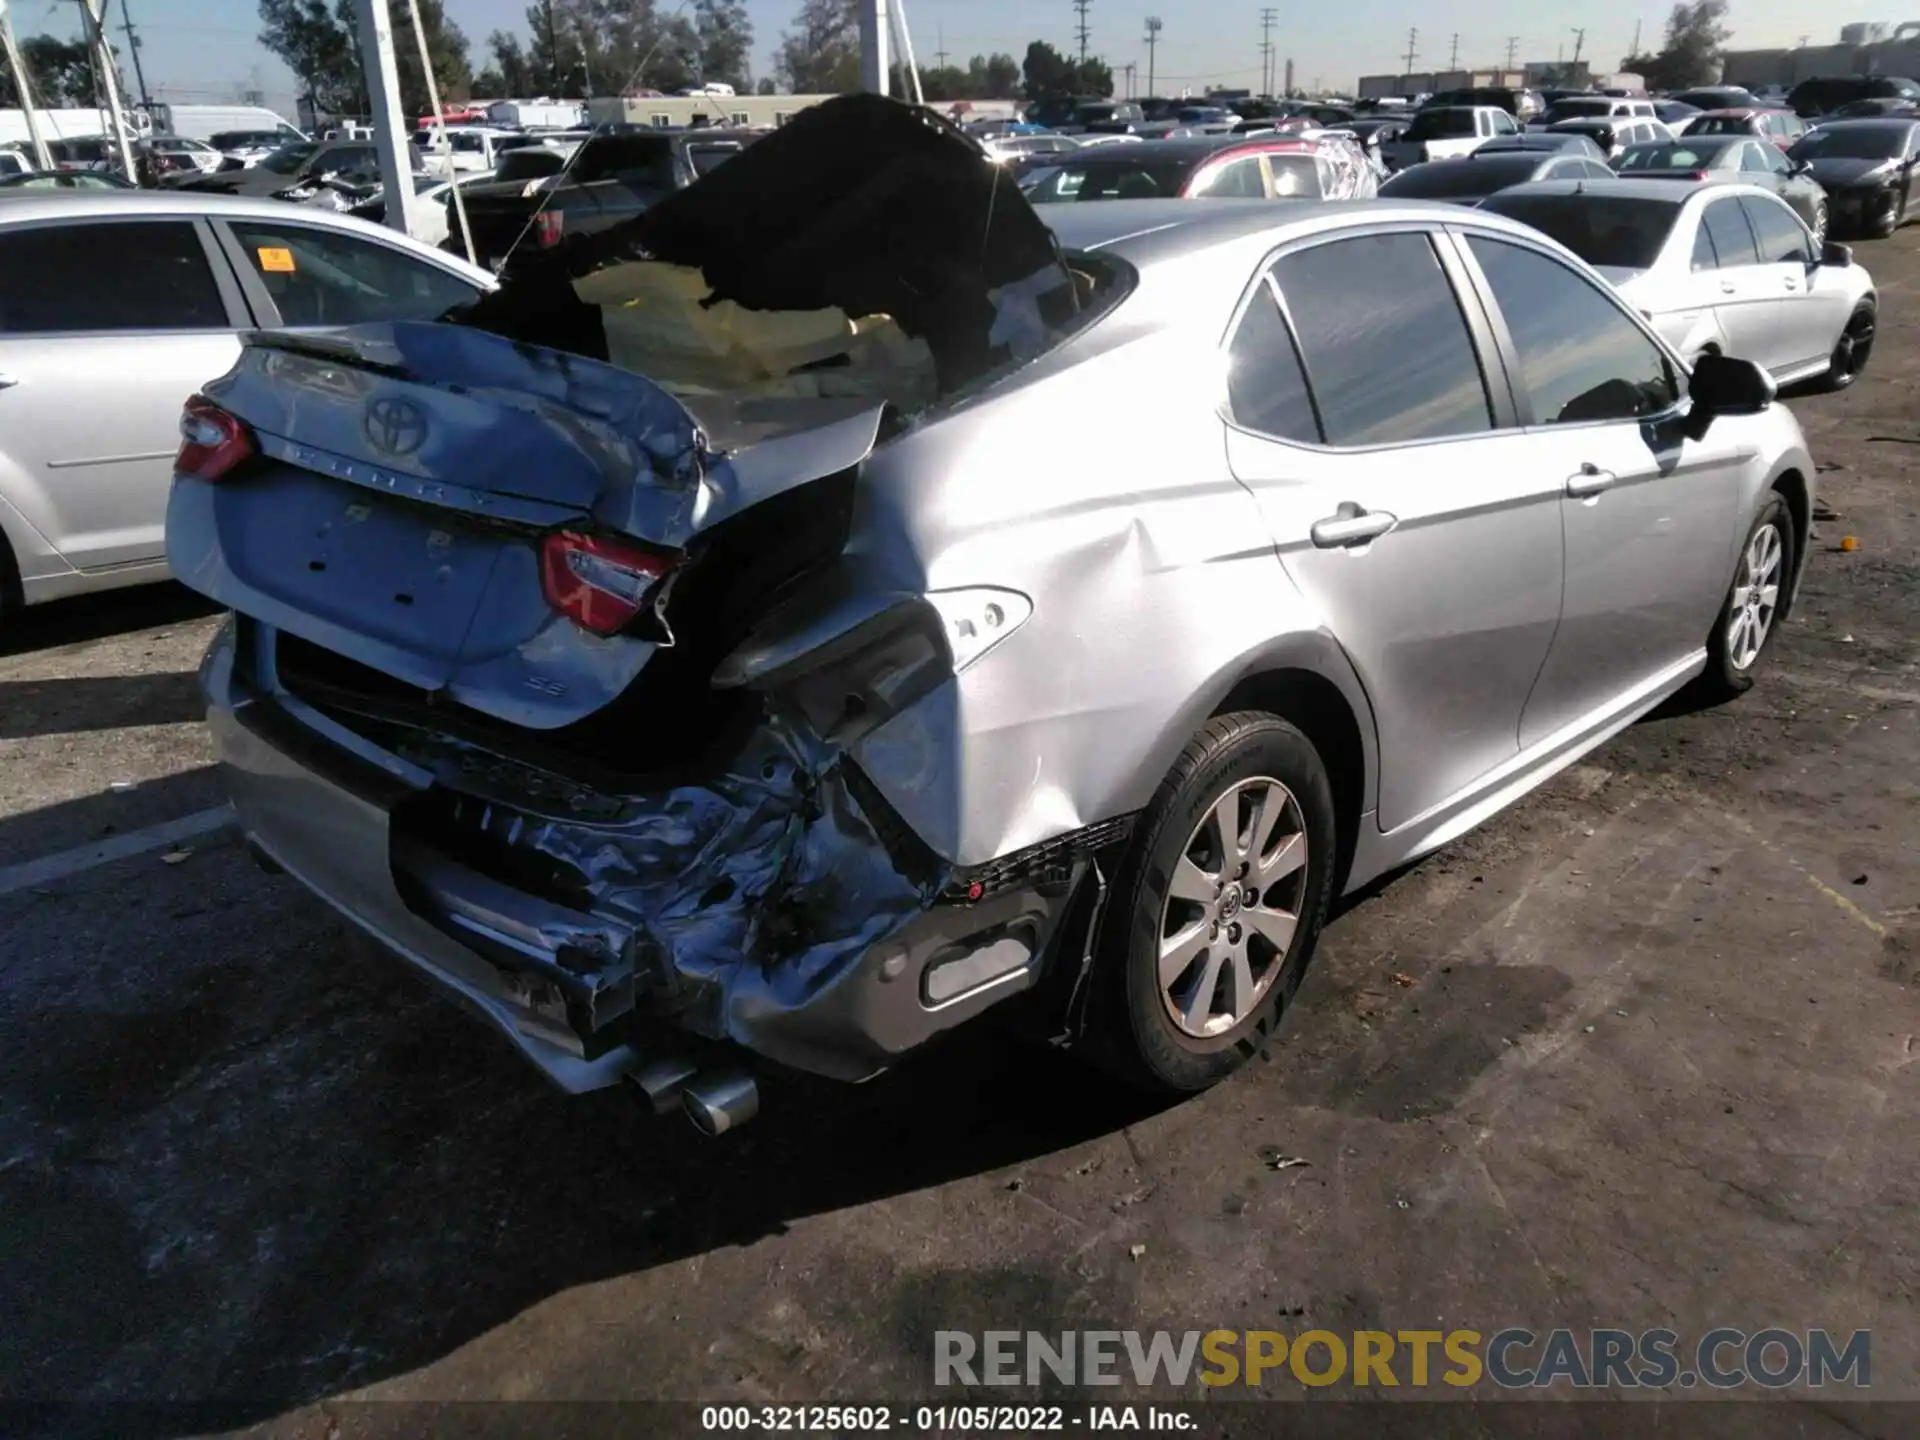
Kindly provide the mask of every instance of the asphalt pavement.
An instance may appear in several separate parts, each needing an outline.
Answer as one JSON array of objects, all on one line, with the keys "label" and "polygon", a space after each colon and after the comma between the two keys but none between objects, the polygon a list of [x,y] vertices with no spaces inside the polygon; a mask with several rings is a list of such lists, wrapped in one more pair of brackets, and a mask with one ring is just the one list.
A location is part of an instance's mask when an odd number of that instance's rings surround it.
[{"label": "asphalt pavement", "polygon": [[[717,1142],[643,1113],[619,1091],[570,1100],[550,1092],[501,1045],[398,968],[359,954],[324,906],[248,863],[226,818],[193,680],[216,617],[170,586],[50,607],[0,631],[0,1398],[92,1402],[222,1401],[216,1421],[97,1410],[106,1432],[252,1427],[283,1435],[418,1433],[419,1411],[351,1408],[353,1400],[668,1399],[765,1403],[929,1396],[935,1330],[1625,1328],[1872,1329],[1874,1395],[1920,1401],[1920,1200],[1920,647],[1920,227],[1858,247],[1883,296],[1878,351],[1849,393],[1796,400],[1834,517],[1820,521],[1806,587],[1757,690],[1729,706],[1650,717],[1479,831],[1343,909],[1269,1057],[1218,1090],[1171,1108],[1146,1108],[1066,1058],[975,1033],[855,1090],[809,1080],[767,1090],[757,1122]],[[1815,1403],[1800,1434],[1860,1433]]]}]

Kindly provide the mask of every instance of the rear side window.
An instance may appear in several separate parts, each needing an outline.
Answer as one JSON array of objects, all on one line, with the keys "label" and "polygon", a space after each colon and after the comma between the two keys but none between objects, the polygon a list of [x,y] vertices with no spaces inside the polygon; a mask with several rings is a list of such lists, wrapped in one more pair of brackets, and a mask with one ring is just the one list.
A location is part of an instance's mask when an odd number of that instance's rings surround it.
[{"label": "rear side window", "polygon": [[1490,400],[1458,299],[1428,237],[1414,232],[1340,239],[1283,257],[1273,271],[1294,321],[1328,444],[1348,446],[1379,445],[1488,431],[1492,424]]},{"label": "rear side window", "polygon": [[350,325],[364,322],[436,319],[453,307],[473,300],[478,288],[430,262],[355,236],[329,230],[258,222],[231,222],[230,229],[280,312],[282,324],[293,327]]},{"label": "rear side window", "polygon": [[1467,239],[1504,316],[1519,359],[1522,383],[1531,400],[1534,424],[1566,424],[1632,420],[1658,414],[1677,403],[1678,390],[1665,355],[1610,299],[1568,266],[1534,250],[1478,235]]},{"label": "rear side window", "polygon": [[1753,233],[1735,197],[1708,204],[1703,212],[1702,231],[1709,236],[1719,269],[1756,264],[1758,257]]},{"label": "rear side window", "polygon": [[1300,358],[1269,285],[1263,280],[1246,310],[1229,347],[1228,389],[1230,410],[1236,423],[1248,429],[1286,440],[1318,442],[1321,438]]},{"label": "rear side window", "polygon": [[1266,194],[1259,156],[1249,156],[1205,169],[1196,178],[1188,192],[1192,197],[1223,198],[1263,198]]},{"label": "rear side window", "polygon": [[171,331],[226,329],[232,325],[199,237],[190,222],[80,223],[0,231],[0,333]]},{"label": "rear side window", "polygon": [[1782,202],[1756,197],[1743,197],[1738,201],[1752,227],[1758,246],[1761,264],[1810,264],[1812,259],[1809,236],[1792,212]]}]

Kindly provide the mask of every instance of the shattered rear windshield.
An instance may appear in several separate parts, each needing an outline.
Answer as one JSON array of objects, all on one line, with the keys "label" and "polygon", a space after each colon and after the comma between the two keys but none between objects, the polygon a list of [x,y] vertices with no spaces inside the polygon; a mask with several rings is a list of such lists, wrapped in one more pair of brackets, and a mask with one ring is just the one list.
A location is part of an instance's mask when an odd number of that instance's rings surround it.
[{"label": "shattered rear windshield", "polygon": [[1679,201],[1589,195],[1494,195],[1486,201],[1483,208],[1526,223],[1562,244],[1592,266],[1646,269],[1654,264],[1678,215]]}]

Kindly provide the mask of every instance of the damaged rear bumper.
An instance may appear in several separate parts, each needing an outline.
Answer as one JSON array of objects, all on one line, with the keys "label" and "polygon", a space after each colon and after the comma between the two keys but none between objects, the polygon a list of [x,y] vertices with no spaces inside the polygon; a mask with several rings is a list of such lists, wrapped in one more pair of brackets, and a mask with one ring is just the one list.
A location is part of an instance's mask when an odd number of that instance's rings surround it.
[{"label": "damaged rear bumper", "polygon": [[[782,1064],[852,1082],[869,1077],[940,1032],[1033,985],[1044,969],[1086,861],[1070,847],[1050,846],[1044,864],[982,871],[986,884],[943,868],[901,867],[899,839],[881,837],[899,821],[866,812],[885,803],[834,765],[801,776],[791,805],[766,754],[780,739],[758,731],[730,774],[630,802],[621,818],[574,822],[501,805],[498,797],[446,785],[451,771],[376,745],[237,660],[234,625],[227,625],[201,669],[212,732],[248,842],[368,935],[488,1021],[557,1086],[572,1093],[603,1087],[690,1042],[674,1033],[740,1045]],[[510,839],[513,867],[493,862],[500,850],[441,842],[453,831],[418,816],[471,815],[473,827]],[[563,864],[585,888],[567,892],[526,879],[530,862]],[[246,649],[259,647],[265,627],[249,626]]]}]

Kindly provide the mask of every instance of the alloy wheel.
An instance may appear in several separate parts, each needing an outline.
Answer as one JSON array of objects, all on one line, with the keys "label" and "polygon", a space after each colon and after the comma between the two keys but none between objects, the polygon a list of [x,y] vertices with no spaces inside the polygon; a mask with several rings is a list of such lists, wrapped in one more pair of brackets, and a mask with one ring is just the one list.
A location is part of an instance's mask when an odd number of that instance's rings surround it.
[{"label": "alloy wheel", "polygon": [[1842,381],[1849,380],[1864,367],[1871,353],[1877,328],[1875,316],[1871,311],[1863,309],[1855,313],[1850,319],[1838,343],[1831,365],[1833,374]]},{"label": "alloy wheel", "polygon": [[1744,551],[1730,602],[1726,641],[1728,661],[1735,670],[1744,671],[1752,666],[1763,648],[1778,609],[1783,551],[1781,536],[1776,525],[1769,523],[1756,530]]},{"label": "alloy wheel", "polygon": [[1174,869],[1160,918],[1158,975],[1163,1000],[1175,1027],[1188,1036],[1211,1039],[1234,1029],[1252,1014],[1282,971],[1306,902],[1308,838],[1305,818],[1298,800],[1281,781],[1263,775],[1239,781],[1218,797],[1194,827]]}]

